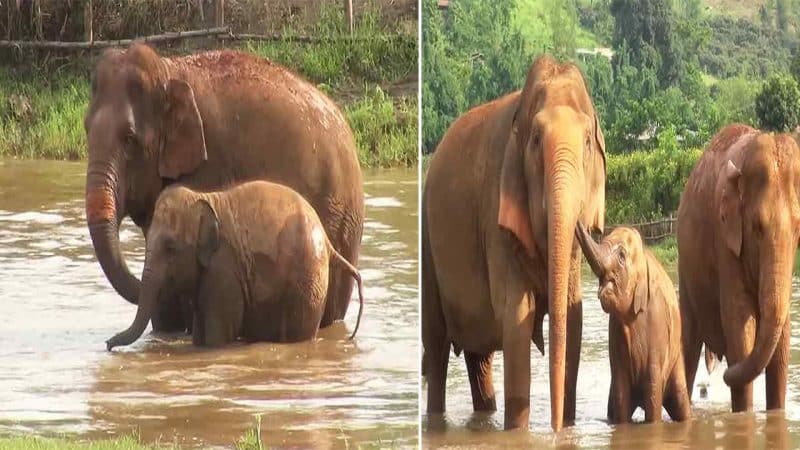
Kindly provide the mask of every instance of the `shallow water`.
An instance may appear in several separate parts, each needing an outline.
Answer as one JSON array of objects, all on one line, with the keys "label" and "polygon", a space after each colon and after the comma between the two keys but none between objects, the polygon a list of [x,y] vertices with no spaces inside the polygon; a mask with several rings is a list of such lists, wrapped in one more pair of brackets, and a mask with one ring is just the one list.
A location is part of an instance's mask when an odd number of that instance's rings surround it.
[{"label": "shallow water", "polygon": [[[261,435],[266,446],[339,448],[362,445],[417,446],[418,405],[417,174],[414,170],[366,171],[366,223],[359,266],[366,286],[364,316],[355,341],[345,340],[354,326],[359,303],[355,297],[344,321],[321,331],[316,342],[286,345],[268,344],[236,345],[216,350],[194,349],[186,337],[146,335],[132,346],[109,354],[103,341],[129,325],[136,311],[113,291],[96,261],[84,221],[84,163],[0,160],[0,387],[0,433],[29,432],[50,435],[65,432],[89,439],[138,431],[144,440],[203,446],[230,446],[255,424],[260,414]],[[140,274],[143,261],[143,240],[137,228],[126,221],[120,234],[130,268]]]},{"label": "shallow water", "polygon": [[[576,424],[556,436],[550,429],[549,377],[547,359],[532,345],[532,370],[530,432],[519,431],[503,432],[503,367],[502,352],[494,353],[493,374],[498,410],[492,414],[473,413],[470,390],[463,358],[451,354],[448,369],[446,415],[428,417],[424,412],[427,399],[427,385],[422,383],[422,439],[424,448],[502,448],[519,447],[612,448],[629,449],[652,448],[731,448],[744,449],[757,448],[784,449],[800,447],[800,279],[794,278],[791,309],[792,327],[791,356],[788,379],[785,411],[765,413],[765,390],[763,373],[754,383],[753,391],[754,413],[730,414],[730,392],[722,378],[727,364],[720,362],[711,374],[707,373],[702,354],[693,391],[693,420],[685,423],[644,424],[612,426],[605,421],[610,379],[607,341],[608,335],[608,316],[602,311],[597,295],[597,281],[584,266],[583,281],[583,309],[584,315],[581,356],[577,387]],[[644,421],[644,412],[639,408],[634,415],[634,421]],[[700,392],[704,386],[708,395],[702,397]],[[672,277],[675,282],[675,269],[670,267]],[[545,338],[547,334],[547,318],[545,318]],[[670,420],[664,411],[663,420]]]}]

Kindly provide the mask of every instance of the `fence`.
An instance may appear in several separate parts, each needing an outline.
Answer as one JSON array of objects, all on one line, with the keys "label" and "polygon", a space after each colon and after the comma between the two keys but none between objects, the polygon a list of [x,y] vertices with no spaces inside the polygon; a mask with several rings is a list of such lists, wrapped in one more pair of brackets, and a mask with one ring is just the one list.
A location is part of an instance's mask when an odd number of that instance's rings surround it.
[{"label": "fence", "polygon": [[668,217],[652,221],[633,224],[629,224],[613,225],[607,226],[605,230],[606,234],[610,233],[613,229],[619,226],[626,226],[638,230],[646,244],[656,243],[665,238],[675,235],[677,230],[677,219],[672,212]]}]

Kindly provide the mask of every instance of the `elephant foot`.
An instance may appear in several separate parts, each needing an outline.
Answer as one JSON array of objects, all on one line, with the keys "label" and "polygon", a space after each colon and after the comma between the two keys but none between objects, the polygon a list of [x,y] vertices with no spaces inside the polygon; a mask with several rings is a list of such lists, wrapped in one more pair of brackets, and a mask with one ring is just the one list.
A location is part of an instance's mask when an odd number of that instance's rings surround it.
[{"label": "elephant foot", "polygon": [[504,426],[505,430],[520,429],[528,429],[529,425],[530,403],[530,399],[510,398],[505,400],[505,409]]}]

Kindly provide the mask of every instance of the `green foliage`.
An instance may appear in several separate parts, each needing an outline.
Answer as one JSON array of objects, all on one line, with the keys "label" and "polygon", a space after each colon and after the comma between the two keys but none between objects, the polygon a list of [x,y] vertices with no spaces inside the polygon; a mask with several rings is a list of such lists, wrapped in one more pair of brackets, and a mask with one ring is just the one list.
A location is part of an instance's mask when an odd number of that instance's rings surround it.
[{"label": "green foliage", "polygon": [[368,10],[355,21],[353,39],[340,39],[347,34],[342,8],[322,8],[322,16],[309,32],[313,36],[321,38],[324,42],[311,44],[296,42],[290,39],[297,33],[292,29],[287,29],[282,33],[285,39],[275,42],[252,42],[245,45],[248,51],[273,60],[283,65],[294,68],[316,83],[323,83],[334,86],[346,82],[361,81],[370,82],[393,81],[403,79],[416,72],[417,51],[416,36],[399,33],[388,33],[380,24],[378,10]]},{"label": "green foliage", "polygon": [[721,123],[744,123],[753,126],[757,126],[757,118],[755,110],[755,100],[761,84],[740,76],[719,81],[711,88],[712,96],[721,115]]},{"label": "green foliage", "polygon": [[800,87],[793,77],[779,74],[773,76],[766,82],[756,98],[756,113],[759,119],[760,126],[766,129],[784,132],[793,129],[800,121]]},{"label": "green foliage", "polygon": [[676,237],[670,236],[653,245],[650,245],[649,248],[665,268],[671,268],[676,267],[678,261],[677,244]]},{"label": "green foliage", "polygon": [[691,171],[702,153],[699,149],[681,150],[674,139],[663,139],[658,148],[651,151],[638,151],[622,155],[609,155],[607,159],[606,210],[606,223],[612,224],[621,223],[632,223],[664,216],[677,210],[682,190]]},{"label": "green foliage", "polygon": [[611,12],[615,19],[614,44],[616,48],[626,48],[632,65],[639,67],[648,67],[656,69],[661,87],[673,86],[684,73],[686,61],[682,58],[680,45],[674,27],[675,19],[669,0],[612,0],[610,7]]},{"label": "green foliage", "polygon": [[519,30],[512,22],[513,2],[490,2],[479,0],[461,0],[452,4],[445,17],[438,9],[436,0],[423,0],[423,72],[422,89],[423,151],[427,153],[433,150],[452,121],[472,106],[488,101],[519,88],[533,59],[527,51]]},{"label": "green foliage", "polygon": [[86,142],[83,127],[83,119],[89,98],[88,81],[75,75],[66,75],[59,77],[51,77],[23,78],[7,67],[0,66],[0,156],[31,157],[45,156],[57,159],[80,159],[86,157]]},{"label": "green foliage", "polygon": [[359,153],[359,161],[363,167],[387,167],[402,166],[411,167],[416,165],[418,152],[417,121],[418,108],[416,98],[399,98],[395,100],[378,87],[366,91],[359,101],[346,107],[345,114],[354,132]]},{"label": "green foliage", "polygon": [[796,46],[796,38],[789,36],[782,37],[780,33],[761,23],[755,23],[743,18],[735,18],[721,15],[708,18],[708,26],[713,30],[707,43],[698,53],[700,66],[706,72],[720,78],[740,76],[763,78],[776,71],[788,71],[790,55],[789,49]]},{"label": "green foliage", "polygon": [[552,44],[551,53],[557,58],[561,59],[574,57],[577,44],[577,16],[575,0],[568,0],[561,2],[549,2],[548,7],[548,22],[552,39]]}]

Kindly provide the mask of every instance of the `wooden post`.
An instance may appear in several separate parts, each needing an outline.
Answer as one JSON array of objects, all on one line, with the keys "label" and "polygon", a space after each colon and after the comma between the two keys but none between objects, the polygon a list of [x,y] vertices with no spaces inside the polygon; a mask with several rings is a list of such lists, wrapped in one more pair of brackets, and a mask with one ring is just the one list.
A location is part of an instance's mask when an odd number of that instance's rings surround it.
[{"label": "wooden post", "polygon": [[215,7],[215,27],[224,27],[224,0],[216,0]]},{"label": "wooden post", "polygon": [[354,24],[353,9],[353,5],[352,0],[344,0],[345,12],[345,18],[348,30],[351,35],[354,31]]},{"label": "wooden post", "polygon": [[92,12],[92,0],[86,0],[84,7],[84,19],[85,41],[88,42],[93,42],[93,28],[92,21],[93,23]]}]

